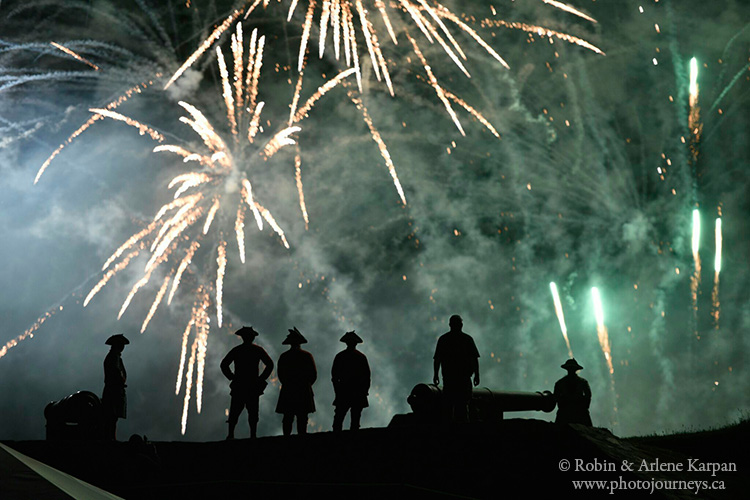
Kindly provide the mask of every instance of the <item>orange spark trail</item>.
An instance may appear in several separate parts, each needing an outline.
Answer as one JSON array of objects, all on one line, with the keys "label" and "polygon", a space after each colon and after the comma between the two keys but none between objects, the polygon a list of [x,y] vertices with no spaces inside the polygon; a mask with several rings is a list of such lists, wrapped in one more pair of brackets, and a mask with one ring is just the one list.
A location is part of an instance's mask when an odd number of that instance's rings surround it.
[{"label": "orange spark trail", "polygon": [[171,304],[171,302],[179,286],[181,279],[182,275],[187,268],[190,263],[195,252],[200,246],[199,241],[193,241],[185,256],[179,265],[168,297],[167,304]]},{"label": "orange spark trail", "polygon": [[191,354],[188,363],[188,368],[186,376],[186,383],[182,417],[181,422],[181,432],[183,436],[186,430],[188,406],[192,389],[193,369],[194,369],[197,346],[197,337],[193,342],[191,349]]},{"label": "orange spark trail", "polygon": [[305,223],[305,229],[307,230],[309,227],[309,219],[304,198],[304,190],[302,181],[301,162],[301,157],[298,148],[295,158],[295,177],[299,200],[300,207]]},{"label": "orange spark trail", "polygon": [[203,235],[207,234],[214,218],[216,213],[220,206],[220,200],[217,196],[206,218],[205,223],[203,227]]},{"label": "orange spark trail", "polygon": [[0,358],[4,357],[8,351],[22,341],[28,338],[33,338],[35,332],[43,325],[45,321],[53,316],[59,311],[63,310],[63,305],[52,309],[37,319],[37,320],[31,327],[24,331],[24,333],[9,341],[0,349]]},{"label": "orange spark trail", "polygon": [[256,207],[262,216],[269,224],[272,228],[280,237],[284,246],[288,249],[290,248],[283,231],[278,225],[270,212],[259,203],[255,202]]},{"label": "orange spark trail", "polygon": [[374,125],[370,116],[363,102],[360,98],[355,97],[350,93],[349,97],[355,105],[362,113],[363,119],[369,128],[372,138],[376,143],[387,166],[402,203],[406,205],[405,196],[388,149]]},{"label": "orange spark trail", "polygon": [[188,324],[183,334],[183,338],[182,343],[180,360],[175,392],[175,395],[178,395],[181,387],[182,375],[183,375],[188,341],[189,333],[194,323],[192,319]]},{"label": "orange spark trail", "polygon": [[141,328],[140,333],[144,333],[149,323],[156,311],[162,299],[165,294],[171,278],[168,274],[165,278],[162,285],[157,294],[146,318],[143,323]]},{"label": "orange spark trail", "polygon": [[414,39],[407,33],[406,35],[412,44],[416,55],[418,56],[427,74],[430,84],[435,91],[438,97],[442,102],[460,133],[464,136],[466,135],[455,113],[442,88],[439,84],[434,74]]},{"label": "orange spark trail", "polygon": [[597,20],[589,16],[569,5],[564,3],[553,0],[540,0],[543,2],[556,8],[572,14],[587,20],[593,23],[597,23]]},{"label": "orange spark trail", "polygon": [[218,267],[216,281],[216,304],[218,327],[221,328],[222,324],[222,309],[223,287],[223,282],[227,263],[226,254],[226,242],[222,241],[218,248],[218,254],[216,262]]},{"label": "orange spark trail", "polygon": [[481,21],[480,25],[484,27],[505,27],[511,29],[516,29],[536,34],[540,36],[545,36],[549,38],[555,37],[567,42],[578,45],[601,55],[606,55],[602,50],[583,39],[547,28],[535,25],[531,25],[519,22],[509,22],[502,20],[485,19]]},{"label": "orange spark trail", "polygon": [[[170,87],[184,72],[186,70],[207,50],[208,50],[211,46],[231,25],[242,13],[244,8],[236,10],[227,18],[211,34],[174,74],[164,86],[164,90]],[[252,11],[260,2],[260,0],[256,0],[250,8],[249,7],[248,13]]]},{"label": "orange spark trail", "polygon": [[101,270],[103,271],[113,262],[121,256],[124,251],[131,247],[145,237],[154,231],[162,222],[154,221],[141,231],[133,235],[115,251],[103,265]]},{"label": "orange spark trail", "polygon": [[230,83],[226,63],[220,47],[216,47],[216,51],[220,73],[222,84],[223,96],[227,113],[227,118],[231,128],[232,135],[237,137],[237,124],[235,114],[234,100]]},{"label": "orange spark trail", "polygon": [[90,61],[84,58],[75,52],[68,48],[64,46],[54,42],[50,42],[51,45],[65,53],[86,64],[93,68],[94,70],[99,71],[100,69],[99,67]]},{"label": "orange spark trail", "polygon": [[[310,34],[314,11],[316,4],[315,0],[309,0],[309,4],[307,12],[305,16],[305,21],[303,27],[303,31],[301,43],[298,60],[298,71],[300,72],[303,70],[305,53]],[[291,8],[289,17],[291,18]],[[293,6],[296,5],[296,1],[295,1]]]},{"label": "orange spark trail", "polygon": [[154,141],[163,142],[164,138],[160,133],[146,125],[119,113],[99,108],[91,108],[89,111],[115,120],[123,122],[130,126],[137,128],[141,135],[148,134]]},{"label": "orange spark trail", "polygon": [[474,108],[469,105],[462,99],[448,91],[443,89],[444,94],[450,99],[460,105],[465,109],[489,130],[493,135],[499,139],[501,139],[500,135],[497,131],[485,117],[478,111]]},{"label": "orange spark trail", "polygon": [[245,245],[244,241],[245,237],[244,230],[244,213],[242,203],[238,207],[237,213],[235,221],[235,229],[236,237],[238,245],[238,249],[241,263],[245,264]]},{"label": "orange spark trail", "polygon": [[142,250],[138,249],[129,254],[112,269],[111,268],[91,290],[83,302],[83,307],[86,307],[90,301],[108,282],[108,281],[120,271],[126,268],[129,264],[131,259],[138,255]]}]

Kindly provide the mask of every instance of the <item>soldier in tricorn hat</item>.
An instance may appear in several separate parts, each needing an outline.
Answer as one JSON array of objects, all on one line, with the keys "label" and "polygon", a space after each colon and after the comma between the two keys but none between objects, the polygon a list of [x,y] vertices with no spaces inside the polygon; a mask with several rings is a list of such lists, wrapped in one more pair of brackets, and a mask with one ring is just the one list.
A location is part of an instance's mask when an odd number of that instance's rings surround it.
[{"label": "soldier in tricorn hat", "polygon": [[127,375],[121,356],[125,346],[131,342],[122,334],[111,335],[104,343],[110,346],[110,351],[106,356],[103,364],[104,368],[104,387],[102,397],[102,408],[104,424],[104,439],[109,440],[116,440],[116,427],[118,418],[126,419],[127,413],[126,383]]},{"label": "soldier in tricorn hat", "polygon": [[588,382],[583,378],[577,375],[576,372],[584,368],[578,364],[575,359],[570,358],[560,367],[568,371],[568,374],[556,382],[554,389],[554,393],[558,407],[556,423],[574,423],[592,426],[592,422],[589,414],[589,409],[591,398],[591,391]]},{"label": "soldier in tricorn hat", "polygon": [[301,349],[301,345],[308,342],[296,327],[292,328],[282,344],[291,346],[279,357],[277,372],[281,388],[275,413],[283,414],[282,425],[284,436],[291,435],[295,416],[297,420],[297,434],[305,434],[307,430],[308,414],[316,412],[312,387],[317,378],[317,372],[313,356],[308,352]]},{"label": "soldier in tricorn hat", "polygon": [[362,409],[368,406],[367,398],[371,380],[371,373],[368,361],[365,355],[356,349],[356,345],[364,341],[353,330],[347,333],[339,340],[346,344],[347,348],[336,355],[334,359],[331,372],[335,395],[334,403],[335,409],[333,427],[333,431],[341,431],[346,414],[351,409],[351,417],[350,430],[359,430]]},{"label": "soldier in tricorn hat", "polygon": [[[235,347],[225,356],[220,365],[222,373],[230,380],[231,398],[228,420],[228,432],[227,439],[234,439],[234,432],[238,419],[244,408],[247,408],[251,438],[256,438],[259,415],[259,398],[267,384],[266,380],[270,375],[274,366],[272,359],[262,347],[254,343],[254,339],[258,336],[258,332],[251,327],[242,326],[235,334],[241,337],[244,343]],[[258,372],[260,361],[264,366],[264,370],[259,376]],[[234,362],[234,373],[229,367]]]}]

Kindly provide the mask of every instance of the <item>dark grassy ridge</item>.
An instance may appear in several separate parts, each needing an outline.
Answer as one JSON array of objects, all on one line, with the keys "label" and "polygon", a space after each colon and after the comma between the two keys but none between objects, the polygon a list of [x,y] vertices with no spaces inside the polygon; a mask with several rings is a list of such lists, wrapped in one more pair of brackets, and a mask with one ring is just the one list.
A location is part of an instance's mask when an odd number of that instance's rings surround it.
[{"label": "dark grassy ridge", "polygon": [[[604,429],[557,425],[535,420],[509,419],[497,425],[414,428],[364,429],[356,433],[322,433],[288,437],[265,437],[258,439],[198,443],[188,442],[155,442],[156,456],[141,452],[129,443],[19,441],[6,444],[27,455],[125,498],[233,498],[238,497],[309,498],[463,498],[580,497],[589,498],[745,498],[748,487],[747,423],[713,431],[658,437],[619,439]],[[575,490],[571,480],[644,481],[655,480],[724,481],[725,490],[693,492],[688,490],[650,491],[583,491]],[[690,456],[707,461],[735,462],[739,472],[717,474],[693,472],[629,472],[620,470],[623,459],[638,465],[642,460],[685,463]],[[575,471],[576,458],[584,463],[616,467],[615,471]],[[569,460],[573,468],[562,473],[559,468],[561,459]]]}]

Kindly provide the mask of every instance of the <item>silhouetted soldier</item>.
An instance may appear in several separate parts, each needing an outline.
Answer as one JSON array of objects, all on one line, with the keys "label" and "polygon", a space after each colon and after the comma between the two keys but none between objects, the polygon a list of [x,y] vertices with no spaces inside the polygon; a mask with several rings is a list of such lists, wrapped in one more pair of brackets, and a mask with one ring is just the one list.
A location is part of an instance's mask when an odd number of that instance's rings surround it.
[{"label": "silhouetted soldier", "polygon": [[308,352],[301,349],[301,345],[308,342],[294,326],[282,344],[291,346],[288,350],[281,354],[278,362],[277,373],[281,386],[276,412],[283,415],[282,424],[284,436],[291,435],[294,419],[297,418],[297,434],[306,434],[307,428],[308,414],[315,412],[314,396],[312,386],[317,378],[317,372],[313,356]]},{"label": "silhouetted soldier", "polygon": [[462,331],[463,322],[460,316],[454,314],[449,321],[450,331],[439,337],[434,357],[434,374],[433,381],[435,385],[439,385],[439,371],[442,366],[443,382],[443,398],[445,405],[446,418],[460,422],[468,422],[468,406],[471,399],[472,389],[472,374],[474,387],[480,383],[478,362],[479,354],[472,337]]},{"label": "silhouetted soldier", "polygon": [[109,440],[116,440],[116,427],[118,418],[125,419],[127,415],[126,382],[127,374],[121,356],[125,345],[129,344],[129,340],[122,334],[117,334],[109,337],[104,343],[111,346],[110,351],[106,356],[103,364],[104,368],[104,387],[102,397],[102,414],[104,426],[104,439]]},{"label": "silhouetted soldier", "polygon": [[339,340],[347,345],[346,349],[338,353],[334,358],[331,375],[335,393],[335,398],[333,404],[335,408],[333,427],[333,431],[341,431],[346,414],[351,409],[350,430],[359,430],[362,409],[368,406],[367,398],[371,380],[371,372],[366,356],[356,349],[356,345],[364,341],[353,331],[346,334]]},{"label": "silhouetted soldier", "polygon": [[[228,432],[227,439],[234,439],[234,432],[238,419],[244,408],[247,408],[251,438],[255,438],[257,434],[257,427],[259,416],[259,398],[267,385],[266,381],[273,369],[274,365],[273,361],[264,349],[253,342],[258,333],[251,327],[243,327],[234,333],[242,338],[243,343],[229,351],[220,364],[221,372],[231,381],[230,387],[231,400],[228,419]],[[260,361],[265,365],[262,373],[258,375]],[[229,367],[234,362],[234,373]]]},{"label": "silhouetted soldier", "polygon": [[556,400],[558,409],[555,423],[574,423],[592,426],[592,422],[589,414],[589,409],[591,398],[591,391],[588,382],[584,379],[576,374],[576,371],[583,369],[574,359],[568,359],[561,367],[567,370],[568,374],[556,382],[554,389],[554,393]]}]

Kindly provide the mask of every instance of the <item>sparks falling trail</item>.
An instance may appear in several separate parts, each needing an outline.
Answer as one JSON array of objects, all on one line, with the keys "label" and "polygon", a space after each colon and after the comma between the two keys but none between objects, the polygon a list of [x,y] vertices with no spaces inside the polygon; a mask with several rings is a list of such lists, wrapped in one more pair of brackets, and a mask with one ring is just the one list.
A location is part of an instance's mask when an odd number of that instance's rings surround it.
[{"label": "sparks falling trail", "polygon": [[602,303],[600,293],[598,287],[592,287],[591,291],[594,305],[595,314],[597,325],[597,329],[598,339],[608,367],[611,376],[614,372],[611,351],[611,346],[608,335],[608,331],[604,322],[604,317]]},{"label": "sparks falling trail", "polygon": [[699,209],[694,209],[692,213],[692,221],[693,225],[692,232],[692,253],[694,261],[694,273],[691,279],[691,296],[695,327],[694,332],[699,339],[697,327],[697,309],[698,311],[697,298],[698,290],[701,280],[701,261],[699,252],[701,227],[700,214]]},{"label": "sparks falling trail", "polygon": [[565,341],[568,351],[570,359],[574,357],[569,340],[561,303],[557,287],[554,282],[550,282],[550,288],[553,298],[556,314],[560,325],[561,331]]},{"label": "sparks falling trail", "polygon": [[63,310],[63,306],[57,306],[38,318],[36,322],[23,333],[15,338],[7,342],[0,350],[0,359],[5,356],[10,349],[18,345],[22,341],[34,337],[34,333],[50,318],[58,312]]},{"label": "sparks falling trail", "polygon": [[688,124],[691,138],[689,147],[692,159],[693,172],[694,180],[696,177],[696,164],[699,151],[699,144],[702,131],[702,124],[700,120],[699,93],[699,87],[697,82],[698,78],[698,62],[694,56],[690,61],[689,99],[689,109]]},{"label": "sparks falling trail", "polygon": [[715,256],[714,267],[715,271],[714,278],[714,284],[712,294],[712,315],[714,319],[715,327],[717,330],[719,327],[720,305],[719,298],[719,277],[721,269],[722,249],[722,220],[720,217],[715,220]]},{"label": "sparks falling trail", "polygon": [[51,45],[65,53],[73,57],[79,61],[93,68],[94,70],[99,71],[99,67],[90,61],[86,59],[70,49],[60,44],[54,42],[50,42]]}]

